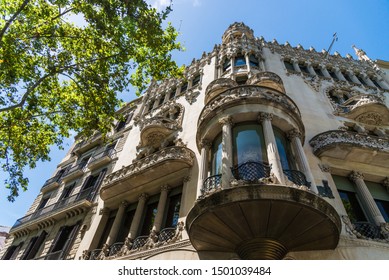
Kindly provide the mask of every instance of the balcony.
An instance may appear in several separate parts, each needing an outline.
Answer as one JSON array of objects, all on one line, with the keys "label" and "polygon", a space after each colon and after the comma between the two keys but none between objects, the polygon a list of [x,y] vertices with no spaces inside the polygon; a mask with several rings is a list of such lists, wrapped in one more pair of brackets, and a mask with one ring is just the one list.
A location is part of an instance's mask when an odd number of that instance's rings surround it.
[{"label": "balcony", "polygon": [[236,87],[238,86],[237,82],[231,79],[227,78],[220,78],[211,82],[207,87],[205,93],[205,99],[204,103],[207,104],[213,99],[221,93],[231,88]]},{"label": "balcony", "polygon": [[339,115],[344,116],[348,118],[353,119],[359,122],[371,125],[389,125],[389,110],[386,105],[385,102],[381,96],[373,94],[362,94],[360,95],[354,96],[349,99],[341,104],[334,104],[335,108],[335,112]]},{"label": "balcony", "polygon": [[389,167],[389,163],[388,159],[389,155],[389,143],[388,139],[371,135],[363,134],[351,131],[336,130],[332,130],[317,135],[310,140],[309,142],[313,149],[313,153],[320,158],[325,158],[327,163],[336,168],[344,169],[343,164],[344,162],[348,162],[349,168],[358,170],[360,168],[360,164],[363,164],[365,172],[371,174],[386,174]]},{"label": "balcony", "polygon": [[41,192],[48,192],[58,187],[59,187],[60,179],[61,181],[62,174],[59,174],[47,180],[46,181],[42,187],[41,190]]},{"label": "balcony", "polygon": [[285,90],[282,79],[276,74],[272,72],[261,72],[256,74],[249,78],[246,84],[250,85],[254,85],[264,87],[270,88],[282,93],[285,93]]},{"label": "balcony", "polygon": [[86,140],[82,140],[76,144],[73,150],[73,152],[77,154],[81,154],[86,151],[103,143],[102,134],[100,133],[96,133],[93,135]]},{"label": "balcony", "polygon": [[62,181],[65,183],[80,177],[84,175],[84,171],[85,163],[81,163],[72,167],[65,171],[63,175],[62,176]]},{"label": "balcony", "polygon": [[159,180],[165,180],[176,179],[180,176],[185,176],[187,169],[194,165],[194,154],[189,148],[178,146],[173,146],[171,147],[164,148],[154,153],[135,161],[134,163],[108,175],[104,181],[100,193],[101,198],[105,201],[119,195],[127,194],[132,192],[136,193],[135,188],[144,187],[149,183]]},{"label": "balcony", "polygon": [[17,236],[22,236],[27,233],[33,230],[40,228],[44,228],[53,224],[57,221],[66,218],[72,217],[84,212],[87,209],[91,207],[95,192],[93,189],[87,189],[87,190],[61,200],[56,203],[43,208],[38,210],[31,214],[18,219],[11,229],[10,233]]},{"label": "balcony", "polygon": [[[230,188],[222,189],[220,185],[220,175],[208,177],[203,184],[202,194],[188,214],[186,222],[188,234],[192,244],[198,251],[234,252],[242,259],[282,259],[289,251],[326,250],[336,248],[341,230],[341,222],[339,216],[334,208],[322,198],[308,190],[272,183],[269,164],[260,162],[246,162],[232,169],[233,177],[240,183],[236,184],[231,183]],[[295,184],[309,187],[304,175],[300,171],[290,170],[283,170],[286,177]]]},{"label": "balcony", "polygon": [[108,149],[110,150],[105,150],[92,156],[88,163],[88,169],[91,170],[95,170],[111,162],[117,155],[117,153],[115,149]]}]

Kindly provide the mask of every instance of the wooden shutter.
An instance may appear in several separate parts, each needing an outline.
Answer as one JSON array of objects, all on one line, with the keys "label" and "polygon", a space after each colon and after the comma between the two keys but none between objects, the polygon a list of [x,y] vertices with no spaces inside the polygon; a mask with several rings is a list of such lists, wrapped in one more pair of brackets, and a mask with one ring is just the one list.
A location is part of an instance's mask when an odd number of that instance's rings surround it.
[{"label": "wooden shutter", "polygon": [[62,249],[62,252],[59,258],[60,259],[65,259],[69,252],[74,242],[76,236],[80,227],[81,222],[80,220],[77,224],[73,225],[71,230],[65,243]]},{"label": "wooden shutter", "polygon": [[46,238],[47,234],[47,232],[43,230],[39,237],[38,236],[31,248],[30,251],[26,257],[27,260],[35,258],[36,255],[42,244]]}]

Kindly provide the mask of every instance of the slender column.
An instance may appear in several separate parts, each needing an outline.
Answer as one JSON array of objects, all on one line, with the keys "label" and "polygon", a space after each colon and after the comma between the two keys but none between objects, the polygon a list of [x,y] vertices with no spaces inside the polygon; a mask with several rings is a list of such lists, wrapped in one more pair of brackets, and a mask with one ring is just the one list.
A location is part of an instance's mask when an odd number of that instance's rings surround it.
[{"label": "slender column", "polygon": [[161,191],[157,209],[157,211],[154,222],[153,229],[155,232],[159,232],[161,229],[162,224],[165,210],[167,200],[169,189],[170,188],[166,185],[161,187]]},{"label": "slender column", "polygon": [[309,182],[311,183],[310,190],[311,190],[317,194],[318,194],[318,190],[314,180],[314,178],[310,169],[309,164],[304,151],[301,141],[301,134],[297,129],[293,129],[289,131],[288,136],[292,144],[293,149],[295,152],[296,159],[299,166]]},{"label": "slender column", "polygon": [[211,145],[211,144],[207,139],[203,139],[200,144],[201,146],[201,160],[199,168],[199,174],[198,179],[199,177],[198,184],[197,193],[197,197],[200,196],[204,181],[205,181],[208,175],[208,156]]},{"label": "slender column", "polygon": [[297,61],[294,59],[290,61],[292,62],[292,63],[296,72],[300,72],[301,74],[301,70],[299,66]]},{"label": "slender column", "polygon": [[346,71],[346,72],[350,78],[353,82],[358,84],[360,83],[356,76],[355,75],[353,71],[347,70]]},{"label": "slender column", "polygon": [[307,68],[310,74],[314,76],[316,76],[316,73],[314,69],[313,68],[312,64],[308,62],[307,64]]},{"label": "slender column", "polygon": [[324,65],[320,65],[321,70],[323,74],[326,78],[331,78],[331,76],[327,70],[327,69]]},{"label": "slender column", "polygon": [[284,176],[282,167],[281,163],[273,130],[271,122],[273,115],[270,113],[260,113],[258,119],[262,123],[267,153],[269,163],[271,166],[271,170],[274,175],[280,182],[280,183],[285,184]]},{"label": "slender column", "polygon": [[232,164],[232,131],[231,131],[233,123],[232,118],[228,116],[220,119],[219,122],[222,126],[222,188],[229,188],[230,186],[230,181],[232,178],[232,174],[231,170]]},{"label": "slender column", "polygon": [[249,53],[246,53],[245,56],[247,71],[249,74],[251,72],[251,68],[249,58]]},{"label": "slender column", "polygon": [[106,243],[107,244],[110,246],[111,245],[115,242],[121,225],[125,211],[126,208],[128,204],[126,201],[122,201],[120,205],[113,224],[108,236]]},{"label": "slender column", "polygon": [[342,73],[338,67],[336,67],[334,72],[341,81],[346,81],[346,80]]},{"label": "slender column", "polygon": [[234,73],[234,69],[235,57],[231,57],[230,60],[230,74],[232,75]]},{"label": "slender column", "polygon": [[356,187],[357,193],[363,204],[364,208],[367,212],[370,217],[374,222],[376,225],[380,225],[385,222],[385,220],[382,215],[366,185],[364,181],[364,177],[362,173],[354,171],[349,176],[351,180],[355,183]]},{"label": "slender column", "polygon": [[148,198],[148,196],[146,193],[142,193],[139,197],[139,199],[137,207],[133,218],[128,236],[128,238],[130,238],[132,240],[136,237],[139,227],[142,215],[143,215],[145,204]]},{"label": "slender column", "polygon": [[260,57],[259,62],[261,69],[260,70],[262,71],[266,71],[266,66],[263,59],[261,58]]}]

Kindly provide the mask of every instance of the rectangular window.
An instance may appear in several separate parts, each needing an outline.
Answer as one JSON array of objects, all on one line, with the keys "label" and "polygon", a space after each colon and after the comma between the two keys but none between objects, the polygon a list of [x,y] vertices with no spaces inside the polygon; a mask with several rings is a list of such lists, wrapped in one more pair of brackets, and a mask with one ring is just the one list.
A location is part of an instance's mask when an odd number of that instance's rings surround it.
[{"label": "rectangular window", "polygon": [[192,81],[192,87],[194,87],[198,85],[200,81],[200,75],[196,75]]},{"label": "rectangular window", "polygon": [[324,77],[324,75],[322,71],[319,67],[315,67],[313,68],[315,72],[318,76]]},{"label": "rectangular window", "polygon": [[38,238],[38,236],[32,238],[26,248],[21,258],[23,260],[30,260],[35,258],[38,252],[45,240],[47,235],[47,233],[46,231],[42,231]]},{"label": "rectangular window", "polygon": [[339,79],[334,71],[330,70],[327,70],[331,77],[335,80],[339,80]]},{"label": "rectangular window", "polygon": [[339,194],[341,198],[342,202],[349,217],[351,222],[365,222],[367,221],[366,216],[365,216],[358,200],[357,197],[356,193],[352,192],[338,190]]},{"label": "rectangular window", "polygon": [[226,59],[223,64],[223,73],[229,70],[230,70],[231,66],[231,61],[230,59]]},{"label": "rectangular window", "polygon": [[293,63],[289,62],[291,61],[285,60],[284,59],[284,64],[286,69],[290,71],[295,71],[295,69]]},{"label": "rectangular window", "polygon": [[77,200],[81,199],[86,198],[90,200],[93,200],[95,195],[96,194],[98,189],[101,184],[106,173],[107,169],[103,169],[100,173],[91,175],[86,179],[80,191]]},{"label": "rectangular window", "polygon": [[21,243],[17,245],[13,245],[9,247],[4,255],[3,254],[2,260],[14,260],[16,259],[18,255],[20,250],[22,247],[24,243],[25,242],[21,242]]},{"label": "rectangular window", "polygon": [[253,55],[250,55],[249,58],[250,66],[257,67],[259,67],[259,63],[257,58]]},{"label": "rectangular window", "polygon": [[66,258],[72,246],[77,233],[80,226],[80,222],[76,224],[71,226],[65,226],[61,227],[57,234],[49,251],[49,253],[46,258],[47,259],[57,260],[64,259]]},{"label": "rectangular window", "polygon": [[145,211],[145,214],[142,227],[141,230],[140,235],[149,235],[152,228],[154,224],[155,218],[157,213],[158,201],[155,201],[155,202],[148,204]]},{"label": "rectangular window", "polygon": [[179,193],[169,197],[168,207],[167,210],[166,214],[165,227],[176,227],[177,223],[178,223],[180,207],[181,207],[181,199],[182,195],[183,194]]},{"label": "rectangular window", "polygon": [[186,91],[188,87],[188,83],[186,81],[181,87],[180,91],[181,93]]},{"label": "rectangular window", "polygon": [[311,74],[310,73],[307,66],[304,64],[299,64],[299,67],[301,71],[307,74]]},{"label": "rectangular window", "polygon": [[176,94],[176,89],[175,88],[171,90],[173,91],[170,92],[169,98],[170,100],[174,98]]}]

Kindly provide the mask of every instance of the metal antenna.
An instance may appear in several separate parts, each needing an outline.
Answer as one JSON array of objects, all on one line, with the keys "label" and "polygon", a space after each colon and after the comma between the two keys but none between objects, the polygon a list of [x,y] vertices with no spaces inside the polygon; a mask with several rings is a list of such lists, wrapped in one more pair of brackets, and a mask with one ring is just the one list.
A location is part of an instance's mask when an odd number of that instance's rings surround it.
[{"label": "metal antenna", "polygon": [[336,31],[333,35],[333,38],[331,43],[327,51],[325,58],[327,58],[334,43],[334,42],[338,40],[337,34]]}]

